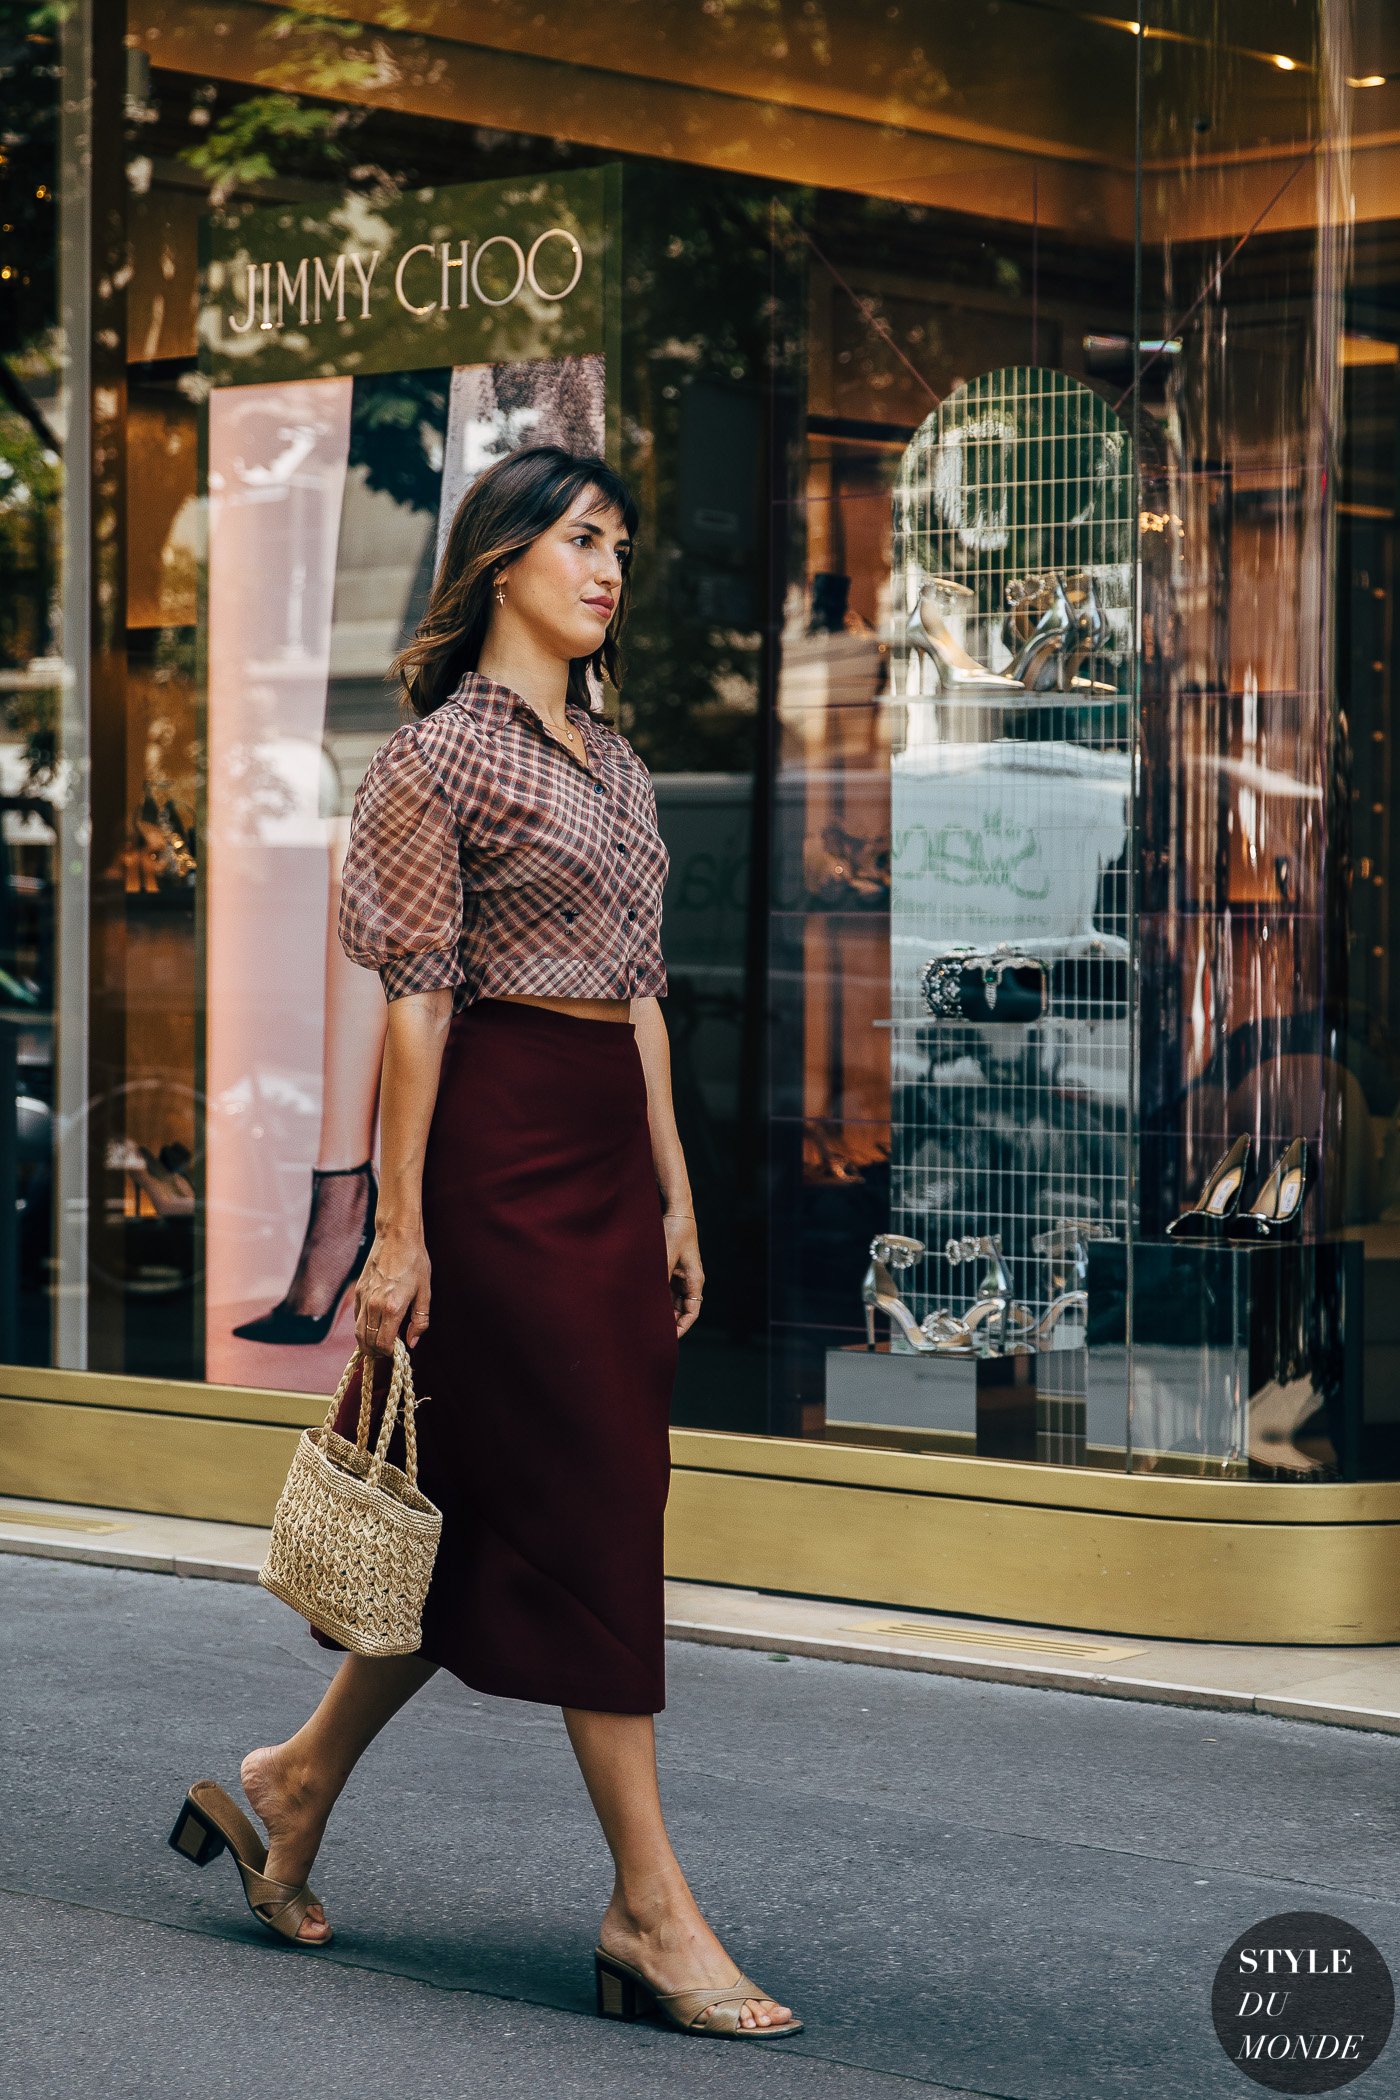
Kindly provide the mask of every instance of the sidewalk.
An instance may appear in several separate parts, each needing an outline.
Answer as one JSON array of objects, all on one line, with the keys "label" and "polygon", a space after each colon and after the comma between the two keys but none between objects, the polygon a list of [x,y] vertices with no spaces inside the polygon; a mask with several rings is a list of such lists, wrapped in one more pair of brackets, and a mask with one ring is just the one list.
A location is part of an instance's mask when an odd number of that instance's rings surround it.
[{"label": "sidewalk", "polygon": [[[1166,1704],[1259,1713],[1400,1735],[1400,1649],[1249,1646],[1136,1639],[683,1582],[667,1584],[667,1634],[672,1639]],[[203,1579],[253,1582],[268,1536],[257,1528],[0,1497],[0,1551]]]}]

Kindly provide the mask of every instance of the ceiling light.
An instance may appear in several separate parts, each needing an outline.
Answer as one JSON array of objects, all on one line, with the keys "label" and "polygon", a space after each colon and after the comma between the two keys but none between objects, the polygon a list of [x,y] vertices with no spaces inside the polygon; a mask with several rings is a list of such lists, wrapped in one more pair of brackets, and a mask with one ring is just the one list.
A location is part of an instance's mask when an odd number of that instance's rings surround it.
[{"label": "ceiling light", "polygon": [[1378,73],[1365,76],[1347,76],[1347,85],[1355,89],[1360,88],[1378,87],[1388,84],[1388,75]]},{"label": "ceiling light", "polygon": [[1346,368],[1390,366],[1400,365],[1400,344],[1379,338],[1344,333],[1341,338],[1341,363]]},{"label": "ceiling light", "polygon": [[1290,57],[1280,54],[1271,54],[1271,61],[1277,68],[1286,72],[1297,70],[1297,62]]}]

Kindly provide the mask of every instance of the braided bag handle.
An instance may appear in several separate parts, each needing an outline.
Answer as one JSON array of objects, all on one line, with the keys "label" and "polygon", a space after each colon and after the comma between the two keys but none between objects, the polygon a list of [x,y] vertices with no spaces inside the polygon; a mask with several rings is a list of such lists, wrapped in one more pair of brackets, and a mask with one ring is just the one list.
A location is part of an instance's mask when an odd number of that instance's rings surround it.
[{"label": "braided bag handle", "polygon": [[[366,1486],[376,1490],[380,1485],[392,1435],[402,1406],[406,1455],[405,1476],[410,1486],[417,1486],[416,1402],[410,1352],[401,1337],[395,1337],[392,1372],[380,1432],[366,1477]],[[330,1431],[358,1364],[363,1361],[369,1374],[361,1373],[361,1402],[356,1434],[357,1451],[368,1456],[373,1386],[373,1353],[358,1343],[331,1399],[323,1428]]]}]

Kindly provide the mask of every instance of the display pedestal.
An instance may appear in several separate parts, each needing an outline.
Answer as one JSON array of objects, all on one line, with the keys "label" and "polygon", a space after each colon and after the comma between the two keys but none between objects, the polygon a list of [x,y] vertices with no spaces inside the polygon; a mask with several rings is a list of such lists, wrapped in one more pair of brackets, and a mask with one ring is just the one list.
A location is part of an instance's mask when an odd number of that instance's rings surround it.
[{"label": "display pedestal", "polygon": [[[983,1357],[959,1357],[894,1351],[884,1342],[873,1351],[859,1344],[828,1350],[826,1358],[826,1418],[828,1427],[884,1428],[938,1434],[960,1440],[977,1456],[1022,1460],[1073,1458],[1077,1454],[1059,1448],[1066,1437],[1082,1446],[1082,1428],[1077,1438],[1059,1415],[1045,1420],[1047,1401],[1052,1412],[1075,1409],[1082,1418],[1082,1349]],[[1052,1388],[1045,1396],[1039,1389],[1041,1380]]]},{"label": "display pedestal", "polygon": [[1037,1402],[1036,1369],[1039,1358],[1029,1351],[976,1360],[976,1455],[1015,1460],[1037,1459]]},{"label": "display pedestal", "polygon": [[[1362,1370],[1363,1250],[1359,1242],[1332,1241],[1250,1244],[1139,1240],[1132,1248],[1132,1449],[1134,1464],[1191,1459],[1262,1479],[1358,1478]],[[1087,1432],[1090,1444],[1123,1448],[1128,1401],[1128,1248],[1118,1243],[1094,1243],[1089,1247]]]},{"label": "display pedestal", "polygon": [[893,1351],[885,1341],[872,1350],[859,1343],[826,1351],[826,1418],[828,1427],[889,1428],[943,1433],[966,1441],[970,1449],[976,1430],[976,1360]]},{"label": "display pedestal", "polygon": [[1036,1361],[1037,1405],[1037,1457],[1043,1462],[1070,1465],[1086,1464],[1088,1355],[1082,1342],[1042,1351]]}]

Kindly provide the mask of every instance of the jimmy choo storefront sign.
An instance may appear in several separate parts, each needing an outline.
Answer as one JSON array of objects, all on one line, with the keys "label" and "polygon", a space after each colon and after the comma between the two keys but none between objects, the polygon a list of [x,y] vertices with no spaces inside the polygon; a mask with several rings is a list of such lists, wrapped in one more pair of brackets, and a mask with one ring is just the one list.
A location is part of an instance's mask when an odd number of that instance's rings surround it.
[{"label": "jimmy choo storefront sign", "polygon": [[308,206],[263,207],[206,228],[200,359],[212,382],[222,385],[343,373],[584,354],[604,350],[606,239],[613,171],[599,168],[563,178],[509,181],[414,193],[383,207],[353,200],[322,216]]},{"label": "jimmy choo storefront sign", "polygon": [[[578,238],[568,228],[552,227],[535,236],[527,249],[511,235],[497,232],[474,245],[469,239],[417,242],[400,255],[392,270],[392,294],[404,312],[417,316],[467,309],[474,301],[494,308],[509,305],[526,290],[547,304],[567,298],[581,282],[585,258]],[[264,331],[320,325],[325,316],[369,318],[372,293],[386,253],[383,249],[301,257],[290,265],[282,259],[246,263],[246,310],[225,315],[228,331],[239,336],[256,327]],[[562,244],[567,278],[555,287],[547,281],[550,271],[539,266],[540,252],[549,242]],[[431,287],[439,280],[441,289],[435,297]],[[388,291],[387,271],[380,289]],[[482,265],[490,263],[485,283]],[[410,296],[427,290],[427,298]]]}]

